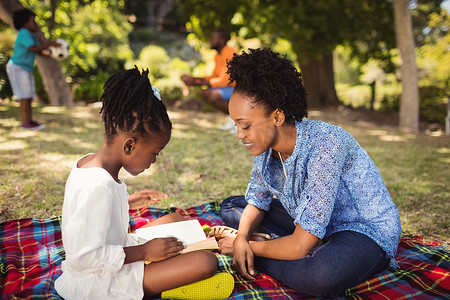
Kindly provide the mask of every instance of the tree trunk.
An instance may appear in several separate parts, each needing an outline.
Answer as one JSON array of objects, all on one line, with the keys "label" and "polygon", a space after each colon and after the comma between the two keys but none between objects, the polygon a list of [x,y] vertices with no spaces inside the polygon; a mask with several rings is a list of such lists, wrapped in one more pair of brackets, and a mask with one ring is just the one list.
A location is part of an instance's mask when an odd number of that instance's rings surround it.
[{"label": "tree trunk", "polygon": [[[58,105],[73,106],[73,99],[70,90],[70,88],[62,71],[60,64],[56,60],[38,55],[36,60],[38,69],[43,80],[44,87],[49,97],[49,101],[51,105],[60,106]],[[0,18],[12,27],[13,27],[12,11],[23,8],[23,5],[17,0],[0,0]],[[36,35],[40,43],[45,42],[46,40],[39,27]]]},{"label": "tree trunk", "polygon": [[308,104],[310,108],[336,107],[340,104],[335,88],[332,53],[328,54],[324,54],[317,59],[311,58],[307,60],[303,61],[301,54],[297,54],[303,78],[303,82],[307,93]]},{"label": "tree trunk", "polygon": [[416,131],[419,129],[419,102],[418,79],[418,73],[416,63],[414,38],[413,35],[411,15],[409,7],[409,0],[393,0],[396,37],[402,63],[401,65],[402,91],[400,104],[399,125],[401,129]]}]

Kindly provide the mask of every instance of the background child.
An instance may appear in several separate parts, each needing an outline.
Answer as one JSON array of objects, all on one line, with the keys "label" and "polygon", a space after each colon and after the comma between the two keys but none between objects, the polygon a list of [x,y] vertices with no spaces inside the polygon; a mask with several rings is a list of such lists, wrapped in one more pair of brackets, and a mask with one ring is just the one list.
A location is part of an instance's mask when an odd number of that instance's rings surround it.
[{"label": "background child", "polygon": [[[239,229],[234,237],[223,238],[219,244],[223,252],[233,253],[234,267],[245,277],[251,279],[256,275],[255,268],[273,277],[298,291],[315,296],[335,296],[381,271],[389,265],[396,266],[395,256],[401,233],[399,213],[389,194],[378,170],[368,155],[348,132],[339,127],[323,122],[303,119],[307,116],[306,94],[302,83],[301,76],[291,62],[268,49],[253,49],[246,53],[234,57],[228,65],[231,80],[237,82],[229,104],[230,115],[237,125],[237,136],[254,157],[253,167],[246,195],[227,198],[221,205],[221,215],[227,225]],[[272,233],[272,240],[252,241],[250,236],[256,230]]]},{"label": "background child", "polygon": [[22,123],[21,128],[33,130],[38,130],[43,129],[46,125],[40,124],[32,119],[32,101],[35,95],[35,82],[33,73],[36,54],[40,54],[50,56],[50,52],[46,49],[51,46],[59,46],[58,43],[51,41],[40,45],[35,34],[37,32],[38,26],[35,21],[35,14],[30,10],[25,8],[13,12],[13,19],[14,27],[19,31],[15,42],[13,54],[6,66],[8,76],[14,96],[20,103],[21,117]]},{"label": "background child", "polygon": [[[171,124],[164,105],[156,88],[152,87],[148,79],[148,70],[142,73],[136,68],[131,70],[121,71],[112,76],[105,84],[102,97],[103,103],[101,112],[105,128],[105,140],[98,152],[86,155],[80,159],[70,173],[66,185],[62,217],[62,236],[66,257],[62,264],[62,274],[55,282],[56,291],[65,299],[141,299],[145,296],[154,296],[164,291],[171,290],[163,297],[172,297],[172,289],[201,280],[196,287],[202,289],[203,295],[210,299],[226,297],[231,293],[234,282],[233,277],[227,273],[215,274],[218,267],[218,261],[215,255],[208,251],[196,251],[180,255],[180,251],[185,247],[177,238],[157,238],[140,245],[127,233],[129,219],[128,212],[128,196],[125,183],[118,178],[119,169],[123,168],[132,175],[136,176],[155,163],[158,155],[169,141],[171,134]],[[184,219],[175,213],[158,219],[154,223],[155,225]],[[225,282],[220,288],[216,289],[218,275],[229,275],[218,277]],[[188,300],[191,296],[189,291],[183,296]],[[144,267],[144,261],[152,262]]]}]

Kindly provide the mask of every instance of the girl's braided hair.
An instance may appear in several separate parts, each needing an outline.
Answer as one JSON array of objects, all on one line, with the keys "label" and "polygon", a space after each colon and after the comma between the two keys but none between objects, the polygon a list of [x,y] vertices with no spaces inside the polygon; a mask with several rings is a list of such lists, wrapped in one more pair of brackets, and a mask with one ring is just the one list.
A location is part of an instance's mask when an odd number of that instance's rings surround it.
[{"label": "girl's braided hair", "polygon": [[103,105],[100,111],[105,128],[105,135],[107,142],[111,142],[118,132],[133,133],[143,137],[147,134],[166,134],[170,135],[172,124],[168,116],[165,105],[154,94],[152,87],[148,78],[148,69],[140,72],[136,66],[134,69],[119,71],[108,79],[104,85],[104,90],[101,98]]},{"label": "girl's braided hair", "polygon": [[227,63],[228,69],[227,73],[230,75],[230,82],[237,82],[234,91],[242,94],[248,97],[256,104],[265,107],[268,114],[277,109],[284,112],[287,121],[294,119],[300,121],[308,115],[306,93],[303,84],[301,75],[291,61],[267,48],[262,49],[249,49],[248,53],[245,52],[240,55],[235,54],[232,60]]}]

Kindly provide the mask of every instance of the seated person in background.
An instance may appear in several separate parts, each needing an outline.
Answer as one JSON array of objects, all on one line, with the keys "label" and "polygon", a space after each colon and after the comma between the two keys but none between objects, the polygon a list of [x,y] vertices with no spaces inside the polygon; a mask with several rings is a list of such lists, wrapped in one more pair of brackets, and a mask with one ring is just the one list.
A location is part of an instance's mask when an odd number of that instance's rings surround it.
[{"label": "seated person in background", "polygon": [[[181,75],[181,80],[188,86],[207,86],[208,88],[202,91],[202,97],[203,101],[211,105],[222,112],[228,115],[228,102],[233,91],[234,83],[230,85],[229,82],[229,76],[227,73],[227,61],[231,60],[236,50],[226,44],[231,36],[226,30],[218,29],[211,33],[209,40],[210,48],[217,51],[215,58],[215,66],[211,75],[204,77],[194,77],[187,74]],[[234,122],[230,119],[228,123],[220,129],[227,130],[234,128]]]}]

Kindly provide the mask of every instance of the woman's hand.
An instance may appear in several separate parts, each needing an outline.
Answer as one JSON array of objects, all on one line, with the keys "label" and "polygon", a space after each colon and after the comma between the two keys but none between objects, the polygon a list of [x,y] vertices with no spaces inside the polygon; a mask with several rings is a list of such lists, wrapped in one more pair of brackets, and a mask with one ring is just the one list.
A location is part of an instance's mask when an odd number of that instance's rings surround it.
[{"label": "woman's hand", "polygon": [[177,239],[173,237],[169,237],[167,238],[156,238],[149,241],[142,245],[144,254],[144,261],[159,261],[163,260],[179,255],[185,247],[182,242]]},{"label": "woman's hand", "polygon": [[244,236],[241,236],[238,234],[234,241],[233,246],[233,266],[237,272],[239,272],[243,277],[247,279],[253,280],[255,279],[256,271],[254,268],[254,255],[249,243]]}]

